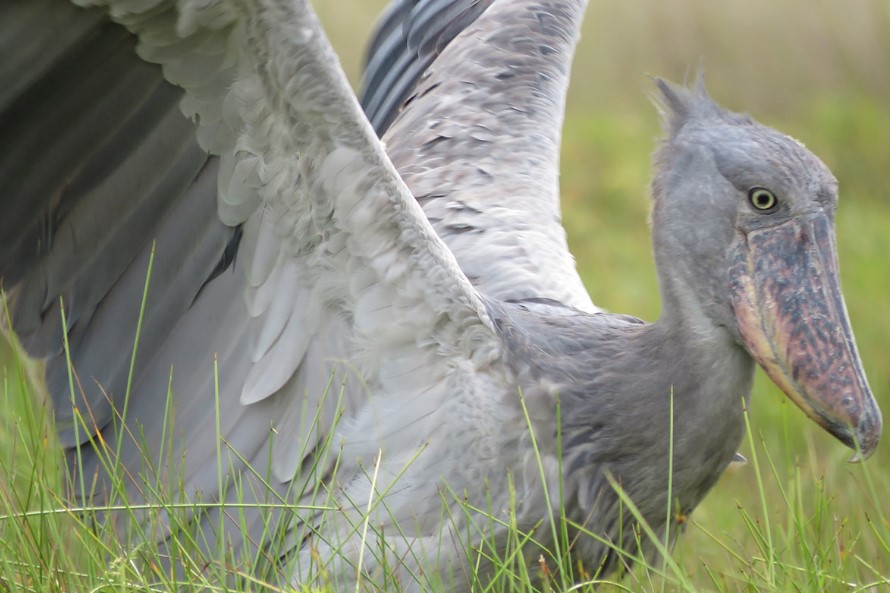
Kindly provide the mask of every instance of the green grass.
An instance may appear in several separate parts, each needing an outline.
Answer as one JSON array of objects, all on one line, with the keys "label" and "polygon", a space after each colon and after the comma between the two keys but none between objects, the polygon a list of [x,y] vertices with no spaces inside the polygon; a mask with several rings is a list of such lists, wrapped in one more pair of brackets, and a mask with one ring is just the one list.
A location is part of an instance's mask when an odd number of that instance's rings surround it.
[{"label": "green grass", "polygon": [[[884,412],[890,409],[890,369],[886,363],[890,332],[890,202],[887,198],[890,153],[890,3],[877,1],[850,3],[755,0],[731,5],[700,0],[654,3],[630,2],[593,2],[576,62],[564,143],[562,184],[566,227],[584,279],[596,303],[611,310],[654,319],[660,310],[647,226],[649,157],[659,132],[656,117],[645,96],[652,90],[646,72],[678,80],[702,60],[715,98],[731,108],[750,111],[759,119],[799,138],[826,161],[841,182],[842,193],[837,222],[841,269],[847,304],[867,373]],[[492,590],[529,591],[528,576],[543,572],[543,590],[565,591],[569,573],[584,582],[576,590],[664,592],[808,592],[879,593],[890,588],[890,451],[885,443],[866,464],[846,465],[850,452],[803,417],[762,375],[755,384],[748,437],[741,450],[750,463],[730,470],[690,518],[669,563],[636,568],[620,580],[591,584],[595,576],[561,564],[557,554],[529,567],[515,554],[532,536],[516,532],[497,562],[503,576]],[[63,458],[53,435],[38,366],[24,361],[20,349],[0,335],[0,589],[31,591],[150,591],[171,589],[179,578],[162,571],[158,551],[146,545],[121,546],[114,532],[90,513],[68,510],[62,502],[71,486],[62,475]],[[321,11],[343,56],[344,66],[355,77],[361,40],[380,2],[330,3]],[[195,555],[193,543],[183,536],[177,542],[193,559],[192,588],[225,586],[218,576],[241,569]]]},{"label": "green grass", "polygon": [[[784,405],[784,414],[770,426],[779,435],[773,444],[751,420],[744,449],[750,461],[746,467],[730,470],[701,508],[686,523],[687,532],[673,554],[646,566],[631,549],[623,553],[641,563],[621,579],[613,575],[602,579],[591,569],[568,564],[563,550],[568,539],[563,521],[539,525],[536,532],[550,533],[564,545],[530,563],[527,549],[534,549],[535,534],[516,531],[515,517],[489,519],[514,526],[506,545],[475,539],[477,551],[467,553],[471,564],[483,557],[493,561],[499,577],[486,591],[590,591],[693,592],[878,591],[890,586],[887,574],[890,539],[888,477],[872,463],[850,466],[822,464],[812,441],[796,454],[788,437],[796,428],[798,413]],[[63,504],[64,490],[59,453],[40,402],[39,383],[15,343],[4,343],[6,359],[14,359],[3,371],[2,438],[11,455],[0,464],[0,581],[7,590],[44,591],[168,591],[187,584],[188,590],[251,590],[263,581],[220,551],[203,556],[186,530],[176,533],[170,544],[186,562],[185,574],[170,574],[162,558],[171,548],[160,550],[132,533],[121,535],[106,519],[139,510],[122,496],[94,508],[72,508]],[[216,504],[183,505],[162,494],[152,504],[171,515],[175,526],[179,511],[212,509]],[[361,519],[353,527],[367,541],[377,541],[374,525]],[[398,591],[394,576],[385,570],[373,577],[389,591]],[[639,540],[662,538],[643,525]],[[486,512],[463,505],[459,511],[478,518]],[[334,508],[322,491],[315,502],[321,507]],[[123,476],[112,468],[113,482],[122,492]],[[634,502],[624,498],[625,513],[635,514]],[[367,502],[368,511],[381,502],[378,497]],[[382,550],[372,547],[368,551],[386,558]],[[330,583],[324,590],[343,590]],[[548,494],[558,501],[559,491]],[[380,483],[381,492],[392,486]],[[444,494],[459,499],[459,492]],[[237,505],[227,511],[237,515]],[[154,485],[163,493],[165,484]],[[158,526],[151,521],[148,532]]]}]

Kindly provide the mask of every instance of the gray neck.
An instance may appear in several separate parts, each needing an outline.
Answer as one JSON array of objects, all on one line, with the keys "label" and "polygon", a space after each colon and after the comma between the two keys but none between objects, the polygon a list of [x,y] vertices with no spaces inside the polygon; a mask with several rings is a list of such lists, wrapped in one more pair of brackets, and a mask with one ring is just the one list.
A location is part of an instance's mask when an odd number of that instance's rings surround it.
[{"label": "gray neck", "polygon": [[[698,466],[719,474],[737,448],[742,435],[742,400],[749,396],[755,364],[725,328],[708,322],[694,303],[680,298],[667,301],[661,318],[654,324],[632,323],[621,316],[605,314],[590,315],[511,306],[492,312],[505,338],[505,346],[513,351],[507,359],[518,362],[513,370],[526,393],[544,386],[561,397],[566,455],[582,466],[598,466],[607,461],[613,473],[619,469],[649,468],[660,475],[659,467],[666,467],[672,416],[674,460],[681,460],[693,474]],[[689,489],[699,487],[691,482],[707,479],[687,475]]]},{"label": "gray neck", "polygon": [[[701,426],[721,427],[736,438],[734,427],[720,422],[724,418],[741,426],[742,399],[749,399],[755,364],[729,328],[728,306],[718,301],[725,293],[699,280],[708,277],[706,270],[688,268],[683,258],[674,258],[669,261],[658,262],[662,315],[642,333],[640,347],[654,352],[655,363],[670,380],[674,395],[675,425],[688,429],[710,443],[715,450],[720,449],[719,435],[698,435]],[[707,268],[726,268],[719,250],[715,250],[714,259]],[[734,451],[739,443],[733,442],[730,446]],[[683,409],[676,410],[678,403]]]},{"label": "gray neck", "polygon": [[[616,540],[618,532],[633,535],[631,513],[625,513],[625,526],[615,522],[618,501],[607,476],[617,478],[653,529],[663,527],[667,509],[669,480],[672,486],[672,504],[688,515],[722,473],[740,443],[743,433],[742,401],[749,396],[753,373],[753,361],[724,328],[703,321],[692,307],[665,306],[662,317],[654,324],[635,323],[619,315],[602,314],[590,315],[575,311],[500,304],[489,309],[510,352],[514,373],[527,399],[542,391],[558,395],[561,406],[563,476],[569,517],[593,531]],[[668,473],[670,449],[673,453],[673,474]],[[669,439],[673,417],[673,440]],[[601,550],[588,551],[596,557]]]}]

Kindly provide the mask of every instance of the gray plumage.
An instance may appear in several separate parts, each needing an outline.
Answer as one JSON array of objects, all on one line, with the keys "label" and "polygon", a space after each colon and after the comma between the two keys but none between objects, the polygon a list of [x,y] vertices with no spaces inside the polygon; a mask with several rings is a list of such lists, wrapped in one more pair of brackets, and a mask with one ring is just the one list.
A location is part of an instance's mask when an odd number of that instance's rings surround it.
[{"label": "gray plumage", "polygon": [[[0,274],[12,297],[13,325],[31,352],[48,359],[47,379],[74,470],[97,478],[99,501],[110,487],[92,437],[100,432],[131,476],[133,501],[153,501],[143,483],[181,484],[183,500],[314,502],[313,490],[329,491],[339,510],[186,514],[186,528],[202,530],[205,549],[223,542],[245,570],[276,568],[294,583],[310,584],[324,572],[345,588],[362,560],[372,581],[381,563],[393,566],[408,591],[447,581],[453,590],[487,581],[492,565],[468,556],[484,540],[503,550],[509,536],[504,524],[489,518],[515,512],[517,526],[551,549],[562,492],[575,555],[591,571],[618,567],[621,557],[606,541],[635,553],[634,524],[609,481],[616,480],[660,534],[671,506],[684,515],[692,510],[734,457],[742,432],[742,400],[748,396],[756,360],[807,413],[851,446],[856,440],[867,455],[877,444],[881,419],[860,367],[836,281],[832,220],[837,186],[827,168],[793,139],[722,110],[701,89],[659,84],[667,137],[659,148],[653,190],[653,233],[664,314],[654,324],[598,311],[579,280],[560,225],[557,152],[570,63],[584,1],[401,1],[389,13],[371,47],[365,104],[384,141],[377,141],[305,1],[105,0],[112,18],[140,38],[134,41],[97,11],[76,12],[59,0],[15,1],[2,6],[0,51],[22,43],[16,25],[39,28],[42,10],[67,15],[71,28],[57,54],[24,75],[21,66],[0,69],[4,227],[15,239],[0,245]],[[116,437],[148,260],[156,252],[126,420],[130,433]],[[64,297],[75,372],[79,426],[68,395],[58,297]],[[149,516],[136,517],[148,536],[163,541],[180,525],[172,516],[148,530]],[[769,188],[777,203],[759,210],[754,190]],[[361,539],[366,521],[388,537]],[[522,556],[531,564],[541,552],[529,544]]]}]

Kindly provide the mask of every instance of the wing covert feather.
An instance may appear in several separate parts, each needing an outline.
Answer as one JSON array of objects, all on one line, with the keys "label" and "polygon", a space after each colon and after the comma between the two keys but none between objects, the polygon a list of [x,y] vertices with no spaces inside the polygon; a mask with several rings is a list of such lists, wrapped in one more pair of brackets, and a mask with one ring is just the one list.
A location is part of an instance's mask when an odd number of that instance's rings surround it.
[{"label": "wing covert feather", "polygon": [[[537,1],[494,2],[441,50],[417,81],[383,138],[391,158],[433,225],[474,285],[484,294],[506,301],[533,298],[551,298],[589,312],[597,311],[578,276],[561,221],[558,180],[559,149],[568,76],[585,2]],[[411,10],[438,9],[436,0],[422,0]],[[399,60],[391,43],[377,48],[391,60]],[[417,51],[405,37],[400,56],[413,56]],[[447,25],[438,21],[424,26],[434,32]],[[377,54],[369,57],[369,68],[376,67]]]},{"label": "wing covert feather", "polygon": [[363,76],[361,102],[378,135],[382,135],[393,121],[418,80],[432,62],[450,42],[489,6],[493,0],[393,0],[386,8],[378,23],[367,52],[368,57]]}]

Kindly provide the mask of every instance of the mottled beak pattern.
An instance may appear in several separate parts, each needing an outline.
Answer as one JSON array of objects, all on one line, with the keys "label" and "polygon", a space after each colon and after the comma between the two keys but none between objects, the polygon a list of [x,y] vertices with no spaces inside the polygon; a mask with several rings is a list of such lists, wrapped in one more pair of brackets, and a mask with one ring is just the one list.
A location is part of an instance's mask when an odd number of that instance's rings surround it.
[{"label": "mottled beak pattern", "polygon": [[732,304],[743,344],[778,387],[812,419],[851,448],[858,448],[866,458],[877,448],[882,428],[881,414],[865,376],[850,325],[840,286],[833,224],[825,213],[800,216],[778,225],[746,232],[736,252],[730,272]]}]

